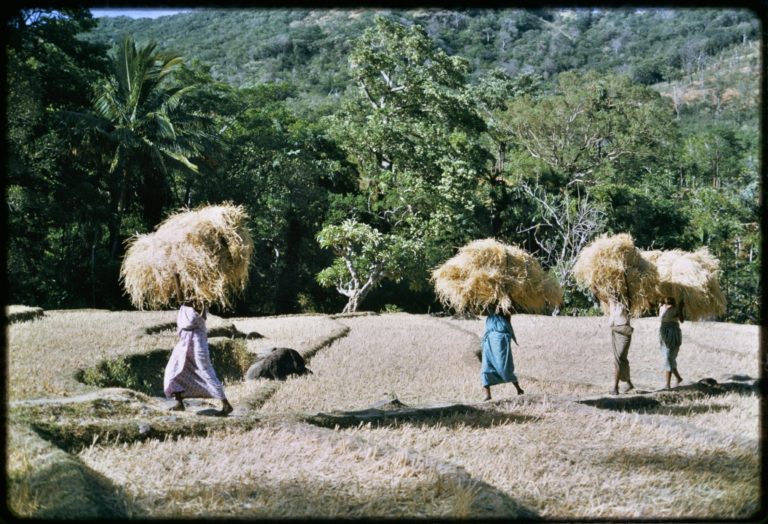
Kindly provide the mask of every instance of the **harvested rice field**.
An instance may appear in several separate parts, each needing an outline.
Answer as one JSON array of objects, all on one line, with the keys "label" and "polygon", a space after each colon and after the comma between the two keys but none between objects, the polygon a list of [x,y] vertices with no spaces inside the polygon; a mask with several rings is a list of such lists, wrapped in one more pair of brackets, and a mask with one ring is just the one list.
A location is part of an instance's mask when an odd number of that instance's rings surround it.
[{"label": "harvested rice field", "polygon": [[[235,411],[227,418],[209,416],[219,403],[207,400],[189,401],[185,412],[171,412],[155,382],[135,380],[163,366],[176,340],[174,311],[126,312],[79,310],[49,312],[7,325],[7,505],[16,516],[51,519],[106,518],[230,518],[234,519],[379,518],[565,520],[576,519],[758,519],[761,509],[761,411],[759,327],[710,322],[685,322],[678,364],[684,383],[663,391],[656,318],[637,319],[629,356],[635,391],[611,396],[612,356],[606,318],[517,315],[511,319],[519,345],[512,347],[515,368],[525,393],[519,397],[511,383],[492,387],[493,400],[483,402],[478,354],[485,321],[408,314],[310,315],[245,318],[208,317],[213,362],[258,361],[274,347],[292,348],[303,356],[311,373],[282,380],[247,380],[236,365],[222,377]],[[109,385],[82,382],[95,369],[111,372]]]}]

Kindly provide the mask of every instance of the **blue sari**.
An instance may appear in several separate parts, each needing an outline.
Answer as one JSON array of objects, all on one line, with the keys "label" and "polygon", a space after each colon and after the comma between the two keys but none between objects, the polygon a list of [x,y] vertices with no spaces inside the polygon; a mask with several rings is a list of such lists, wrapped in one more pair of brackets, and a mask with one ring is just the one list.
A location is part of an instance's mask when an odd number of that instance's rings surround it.
[{"label": "blue sari", "polygon": [[486,318],[485,331],[482,341],[482,360],[481,375],[483,386],[488,386],[508,382],[518,382],[514,370],[514,363],[512,357],[510,339],[517,344],[511,324],[504,316],[493,314]]}]

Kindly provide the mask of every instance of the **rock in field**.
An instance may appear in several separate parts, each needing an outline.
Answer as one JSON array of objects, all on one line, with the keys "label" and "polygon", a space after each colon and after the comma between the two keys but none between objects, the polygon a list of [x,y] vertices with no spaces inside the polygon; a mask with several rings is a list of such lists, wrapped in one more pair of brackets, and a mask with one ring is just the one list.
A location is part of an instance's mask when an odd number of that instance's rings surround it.
[{"label": "rock in field", "polygon": [[278,380],[284,380],[290,375],[303,375],[308,373],[312,373],[306,366],[304,359],[298,351],[290,348],[272,348],[270,353],[265,357],[259,360],[250,367],[246,374],[246,379],[253,380],[260,378],[264,378]]}]

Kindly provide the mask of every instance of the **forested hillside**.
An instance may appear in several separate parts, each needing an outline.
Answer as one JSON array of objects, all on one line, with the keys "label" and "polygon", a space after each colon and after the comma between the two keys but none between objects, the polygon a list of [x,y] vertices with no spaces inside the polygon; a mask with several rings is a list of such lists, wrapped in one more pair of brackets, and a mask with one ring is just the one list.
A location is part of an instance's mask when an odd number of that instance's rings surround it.
[{"label": "forested hillside", "polygon": [[307,9],[200,10],[157,19],[91,18],[87,10],[23,10],[8,19],[8,271],[11,302],[46,307],[128,307],[117,277],[126,238],[149,230],[179,206],[229,200],[247,207],[256,244],[250,284],[236,306],[237,313],[258,314],[340,310],[353,302],[363,309],[438,310],[428,279],[429,271],[471,239],[493,236],[529,249],[553,272],[567,291],[562,314],[594,313],[592,298],[575,288],[571,272],[574,259],[587,241],[602,233],[630,232],[641,248],[709,248],[720,260],[728,310],[722,321],[756,322],[759,308],[759,17],[748,10],[698,9],[311,10]]},{"label": "forested hillside", "polygon": [[290,81],[299,87],[299,91],[323,94],[345,89],[351,77],[344,64],[354,40],[378,13],[408,25],[416,23],[423,26],[431,40],[448,54],[461,56],[469,61],[473,81],[492,68],[499,68],[510,75],[538,73],[547,78],[560,72],[575,69],[628,75],[635,82],[646,84],[678,78],[688,72],[700,69],[708,60],[733,45],[758,39],[759,22],[754,13],[745,10],[681,9],[638,10],[634,9],[468,9],[454,10],[432,9],[395,10],[387,9],[224,9],[207,9],[156,19],[102,18],[87,39],[117,43],[125,33],[133,34],[136,39],[162,41],[165,47],[212,66],[211,73],[214,78],[236,86],[252,85],[263,82]]}]

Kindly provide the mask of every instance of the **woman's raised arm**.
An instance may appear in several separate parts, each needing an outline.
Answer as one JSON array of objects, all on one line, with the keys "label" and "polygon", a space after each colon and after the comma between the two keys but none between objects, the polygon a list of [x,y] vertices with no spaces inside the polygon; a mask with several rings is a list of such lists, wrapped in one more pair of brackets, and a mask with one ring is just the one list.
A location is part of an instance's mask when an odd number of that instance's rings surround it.
[{"label": "woman's raised arm", "polygon": [[181,292],[180,276],[178,272],[174,273],[175,288],[177,300],[180,306],[181,305],[182,305],[184,301],[182,291]]}]

